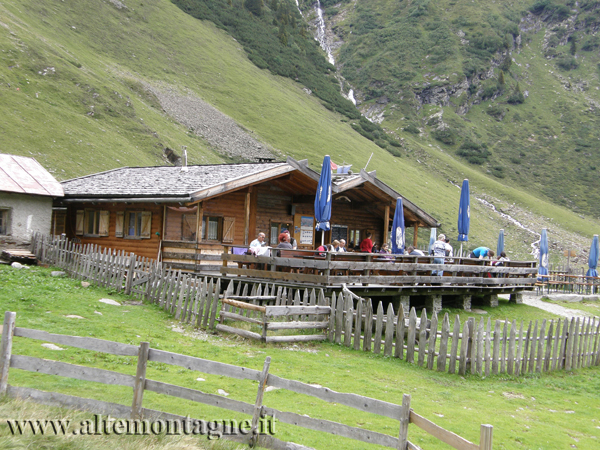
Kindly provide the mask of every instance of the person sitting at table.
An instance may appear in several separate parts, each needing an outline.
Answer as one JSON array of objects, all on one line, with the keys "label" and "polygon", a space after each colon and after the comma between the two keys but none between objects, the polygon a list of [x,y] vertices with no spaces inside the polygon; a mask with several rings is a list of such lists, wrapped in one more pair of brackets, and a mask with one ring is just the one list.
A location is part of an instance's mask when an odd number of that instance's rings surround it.
[{"label": "person sitting at table", "polygon": [[381,257],[388,259],[392,259],[395,257],[391,255],[391,252],[387,243],[383,243],[385,244],[382,244],[381,249],[379,252],[379,254],[383,254]]},{"label": "person sitting at table", "polygon": [[266,237],[265,233],[261,232],[257,235],[257,238],[250,243],[250,248],[266,247],[264,246],[266,246],[265,237]]},{"label": "person sitting at table", "polygon": [[330,251],[337,252],[339,251],[340,241],[336,240],[333,240],[331,244]]},{"label": "person sitting at table", "polygon": [[339,246],[336,251],[339,252],[347,252],[346,245],[346,241],[343,239],[342,238],[339,242]]},{"label": "person sitting at table", "polygon": [[279,243],[276,248],[283,249],[293,249],[292,245],[289,241],[289,234],[284,232],[282,232],[281,234],[280,232],[278,239]]},{"label": "person sitting at table", "polygon": [[420,250],[415,248],[414,246],[410,246],[406,249],[406,253],[409,255],[416,256],[425,256],[423,251]]},{"label": "person sitting at table", "polygon": [[291,237],[291,235],[288,229],[284,229],[283,228],[282,233],[286,233],[288,236],[288,242],[292,245],[292,249],[296,250],[297,248],[297,242],[295,238]]},{"label": "person sitting at table", "polygon": [[486,258],[490,259],[495,255],[494,251],[490,250],[489,248],[481,246],[473,250],[469,256],[471,258],[475,258],[482,259]]},{"label": "person sitting at table", "polygon": [[363,252],[367,252],[372,253],[373,243],[371,239],[372,233],[368,232],[366,234],[366,238],[361,241],[360,246],[360,251]]}]

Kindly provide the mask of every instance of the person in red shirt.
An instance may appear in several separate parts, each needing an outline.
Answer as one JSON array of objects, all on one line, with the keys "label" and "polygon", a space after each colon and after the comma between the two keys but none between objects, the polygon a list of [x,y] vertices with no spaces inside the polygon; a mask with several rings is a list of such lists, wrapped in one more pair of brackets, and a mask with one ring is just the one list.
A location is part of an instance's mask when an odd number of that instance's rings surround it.
[{"label": "person in red shirt", "polygon": [[373,243],[371,239],[372,234],[369,232],[366,233],[366,238],[360,242],[360,251],[363,252],[367,252],[372,253]]}]

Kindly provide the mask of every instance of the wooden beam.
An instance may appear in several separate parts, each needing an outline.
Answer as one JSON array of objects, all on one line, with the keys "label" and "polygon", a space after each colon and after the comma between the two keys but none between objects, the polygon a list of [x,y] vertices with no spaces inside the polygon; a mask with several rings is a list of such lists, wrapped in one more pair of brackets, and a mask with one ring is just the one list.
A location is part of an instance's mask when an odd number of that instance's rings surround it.
[{"label": "wooden beam", "polygon": [[413,245],[416,249],[417,248],[418,236],[418,232],[419,224],[415,222],[414,227],[413,241]]},{"label": "wooden beam", "polygon": [[197,215],[196,236],[196,241],[197,243],[201,242],[202,238],[202,234],[201,236],[202,231],[203,211],[203,203],[201,202],[199,203],[198,204]]},{"label": "wooden beam", "polygon": [[386,204],[384,210],[384,226],[383,239],[383,243],[387,243],[389,238],[389,218],[390,208],[389,204]]},{"label": "wooden beam", "polygon": [[244,234],[244,245],[249,245],[249,238],[250,218],[250,214],[251,192],[251,188],[249,188],[245,196],[245,205]]}]

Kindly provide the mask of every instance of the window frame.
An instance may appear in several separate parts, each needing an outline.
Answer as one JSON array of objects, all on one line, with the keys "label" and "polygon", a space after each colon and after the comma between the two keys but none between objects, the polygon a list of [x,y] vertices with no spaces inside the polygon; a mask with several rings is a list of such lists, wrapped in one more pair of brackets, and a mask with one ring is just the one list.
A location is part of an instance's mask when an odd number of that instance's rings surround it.
[{"label": "window frame", "polygon": [[[208,243],[222,243],[223,221],[223,216],[211,215],[203,215],[202,220],[201,233],[201,237],[200,241]],[[208,239],[208,225],[209,221],[217,221],[217,235],[215,239]]]},{"label": "window frame", "polygon": [[[148,211],[135,209],[136,210],[125,210],[123,214],[123,223],[121,232],[116,228],[116,235],[122,234],[122,238],[126,239],[135,240],[147,239],[151,238],[151,228],[152,212]],[[135,216],[133,227],[134,227],[134,235],[129,234],[130,229],[131,215],[134,214]]]},{"label": "window frame", "polygon": [[[110,211],[106,210],[92,209],[83,209],[83,229],[81,234],[85,237],[107,237],[109,232],[110,220]],[[91,233],[90,230],[90,220],[93,221]]]},{"label": "window frame", "polygon": [[13,208],[0,207],[0,236],[11,236],[11,209]]}]

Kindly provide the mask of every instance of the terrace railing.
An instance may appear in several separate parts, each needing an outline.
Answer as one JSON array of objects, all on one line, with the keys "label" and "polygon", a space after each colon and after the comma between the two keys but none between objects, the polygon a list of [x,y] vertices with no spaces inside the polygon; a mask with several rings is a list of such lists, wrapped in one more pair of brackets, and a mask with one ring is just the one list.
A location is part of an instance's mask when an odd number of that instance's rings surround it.
[{"label": "terrace railing", "polygon": [[[263,279],[271,281],[301,282],[325,285],[337,285],[348,283],[390,285],[443,284],[495,287],[514,287],[531,288],[536,282],[536,261],[505,261],[502,266],[492,265],[491,261],[468,258],[447,258],[445,264],[433,264],[433,256],[419,256],[359,253],[340,253],[299,250],[270,249],[268,256],[256,256],[248,254],[242,254],[245,247],[226,247],[226,252],[222,254],[223,266],[219,271],[224,275],[237,275]],[[433,275],[437,272],[443,272],[443,276]],[[238,267],[232,267],[232,262],[237,263]]]}]

